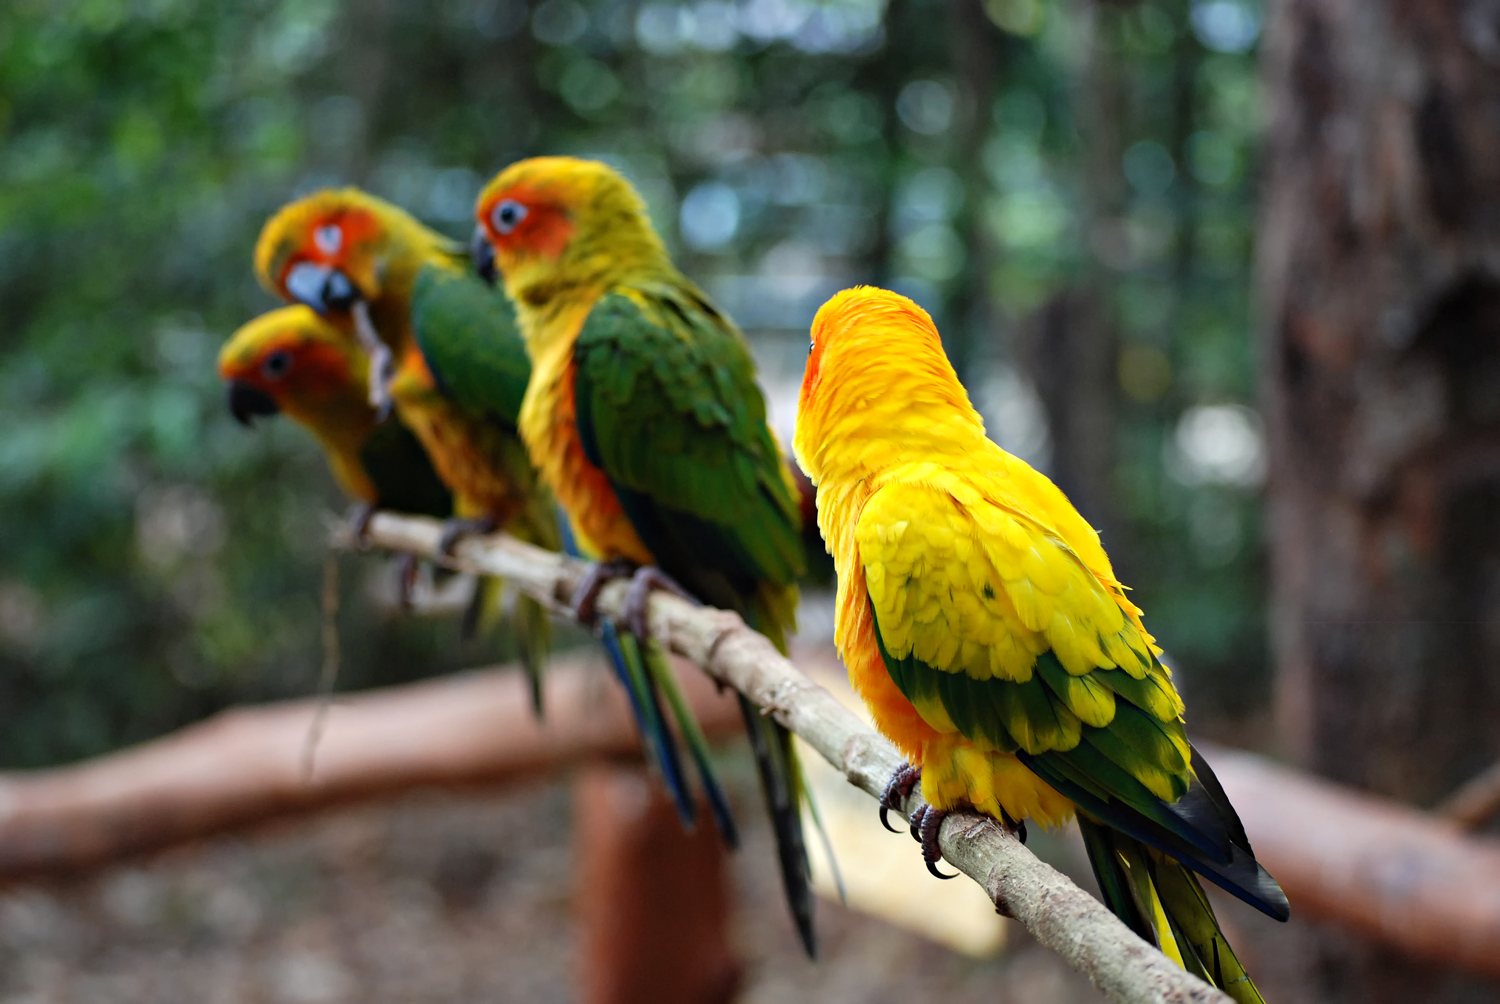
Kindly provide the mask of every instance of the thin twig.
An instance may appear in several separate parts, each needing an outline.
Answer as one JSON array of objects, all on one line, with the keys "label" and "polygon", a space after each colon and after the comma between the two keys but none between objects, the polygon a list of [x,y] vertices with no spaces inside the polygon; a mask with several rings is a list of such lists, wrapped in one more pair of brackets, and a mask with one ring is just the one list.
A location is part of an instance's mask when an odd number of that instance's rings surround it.
[{"label": "thin twig", "polygon": [[333,692],[341,662],[341,653],[338,627],[339,597],[339,550],[330,547],[324,558],[321,600],[321,637],[323,657],[317,691],[318,701],[304,741],[301,772],[304,785],[311,786],[313,781],[316,753],[333,699]]},{"label": "thin twig", "polygon": [[[943,857],[981,885],[1000,911],[1012,916],[1112,999],[1127,1004],[1154,1002],[1230,1002],[1227,996],[1185,972],[1136,936],[1097,900],[1039,859],[991,819],[970,813],[952,813],[939,833]],[[650,627],[655,637],[717,679],[744,694],[813,747],[854,785],[878,798],[901,759],[896,749],[775,650],[767,639],[752,630],[734,613],[695,606],[668,594],[656,591],[650,598]],[[558,603],[570,595],[586,564],[502,535],[461,540],[450,558],[437,553],[442,524],[436,520],[379,513],[370,521],[367,540],[375,546],[411,553],[467,571],[504,577],[543,602]],[[617,580],[601,591],[599,609],[605,614],[618,614],[627,585]],[[904,807],[909,815],[922,801],[915,791]]]}]

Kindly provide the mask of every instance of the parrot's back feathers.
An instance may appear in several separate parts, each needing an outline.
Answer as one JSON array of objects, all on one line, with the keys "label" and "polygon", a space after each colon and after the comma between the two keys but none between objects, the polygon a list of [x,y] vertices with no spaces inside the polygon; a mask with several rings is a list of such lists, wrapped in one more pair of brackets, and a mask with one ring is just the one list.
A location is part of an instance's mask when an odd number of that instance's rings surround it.
[{"label": "parrot's back feathers", "polygon": [[445,518],[452,514],[452,495],[435,473],[431,462],[420,443],[405,425],[394,417],[375,427],[359,452],[360,461],[376,488],[375,504],[396,511]]},{"label": "parrot's back feathers", "polygon": [[[602,298],[588,314],[574,347],[574,395],[578,437],[588,461],[604,472],[633,528],[661,568],[706,601],[756,616],[762,582],[790,589],[803,569],[798,501],[778,449],[766,424],[764,404],[747,349],[738,333],[686,282],[661,282],[623,287]],[[766,622],[763,609],[759,629],[779,634],[785,624]]]},{"label": "parrot's back feathers", "polygon": [[532,368],[517,326],[514,307],[502,291],[489,287],[474,276],[431,263],[420,271],[412,294],[412,327],[414,336],[440,390],[464,408],[493,415],[514,428]]}]

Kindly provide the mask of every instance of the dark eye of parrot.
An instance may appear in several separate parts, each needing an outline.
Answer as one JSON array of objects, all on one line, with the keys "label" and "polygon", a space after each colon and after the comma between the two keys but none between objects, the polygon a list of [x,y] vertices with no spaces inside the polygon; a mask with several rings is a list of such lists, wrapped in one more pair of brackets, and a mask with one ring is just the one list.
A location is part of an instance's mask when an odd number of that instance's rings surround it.
[{"label": "dark eye of parrot", "polygon": [[491,220],[496,232],[503,235],[511,232],[526,216],[528,211],[525,206],[512,199],[505,199],[496,205],[491,215]]},{"label": "dark eye of parrot", "polygon": [[262,372],[268,379],[278,379],[284,376],[291,367],[291,356],[286,350],[277,350],[269,355],[262,364]]},{"label": "dark eye of parrot", "polygon": [[332,224],[317,227],[313,234],[313,239],[316,246],[324,255],[332,256],[338,252],[342,245],[343,236],[341,228]]}]

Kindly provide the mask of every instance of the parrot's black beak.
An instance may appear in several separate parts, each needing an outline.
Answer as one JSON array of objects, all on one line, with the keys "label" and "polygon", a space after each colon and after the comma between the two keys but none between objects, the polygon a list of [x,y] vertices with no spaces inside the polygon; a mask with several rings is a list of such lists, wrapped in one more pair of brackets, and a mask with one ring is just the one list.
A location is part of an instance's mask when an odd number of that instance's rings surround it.
[{"label": "parrot's black beak", "polygon": [[494,250],[482,226],[476,225],[470,244],[470,255],[473,267],[477,275],[489,285],[494,286],[497,280],[497,273]]},{"label": "parrot's black beak", "polygon": [[228,406],[231,413],[238,422],[247,427],[252,427],[255,416],[272,416],[278,414],[280,410],[275,400],[265,392],[249,384],[239,381],[231,381],[228,387]]},{"label": "parrot's black beak", "polygon": [[285,282],[287,292],[294,298],[324,315],[331,312],[348,310],[362,296],[356,285],[342,272],[329,266],[305,261],[296,264],[287,275]]}]

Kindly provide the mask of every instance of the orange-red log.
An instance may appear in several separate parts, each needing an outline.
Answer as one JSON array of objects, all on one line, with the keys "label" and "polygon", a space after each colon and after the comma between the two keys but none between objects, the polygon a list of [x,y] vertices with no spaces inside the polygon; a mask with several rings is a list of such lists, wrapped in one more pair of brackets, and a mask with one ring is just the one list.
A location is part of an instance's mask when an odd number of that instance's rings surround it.
[{"label": "orange-red log", "polygon": [[1257,856],[1286,890],[1294,912],[1350,927],[1416,957],[1457,966],[1476,973],[1500,977],[1500,841],[1466,835],[1456,824],[1390,801],[1370,796],[1282,767],[1255,755],[1199,744],[1241,816]]},{"label": "orange-red log", "polygon": [[[339,697],[328,713],[310,780],[303,767],[306,741],[319,701],[305,700],[232,710],[160,739],[67,768],[0,775],[0,878],[75,869],[288,814],[429,785],[477,784],[533,779],[540,773],[600,756],[638,752],[637,736],[623,694],[596,658],[555,658],[546,675],[546,722],[538,723],[532,715],[524,674],[514,670],[472,672],[400,687]],[[735,734],[741,727],[736,703],[693,667],[678,663],[678,676],[709,735]]]}]

